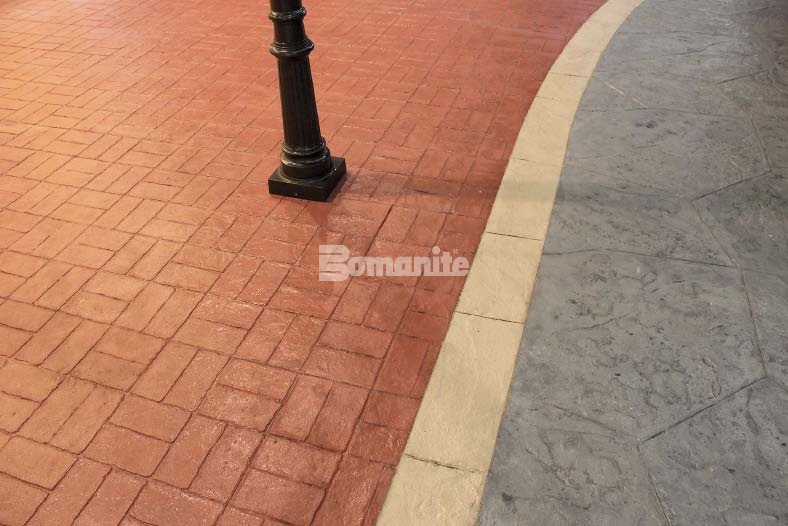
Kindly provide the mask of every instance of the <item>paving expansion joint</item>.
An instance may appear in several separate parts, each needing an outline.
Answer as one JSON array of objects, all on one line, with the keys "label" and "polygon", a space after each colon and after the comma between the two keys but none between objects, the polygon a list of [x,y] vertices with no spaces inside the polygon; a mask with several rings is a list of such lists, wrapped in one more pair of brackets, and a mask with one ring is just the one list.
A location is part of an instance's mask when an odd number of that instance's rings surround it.
[{"label": "paving expansion joint", "polygon": [[475,524],[520,343],[563,163],[570,129],[579,103],[600,56],[615,32],[642,0],[609,0],[586,21],[553,64],[524,120],[464,288],[452,319],[403,455],[377,523],[381,526],[470,526]]}]

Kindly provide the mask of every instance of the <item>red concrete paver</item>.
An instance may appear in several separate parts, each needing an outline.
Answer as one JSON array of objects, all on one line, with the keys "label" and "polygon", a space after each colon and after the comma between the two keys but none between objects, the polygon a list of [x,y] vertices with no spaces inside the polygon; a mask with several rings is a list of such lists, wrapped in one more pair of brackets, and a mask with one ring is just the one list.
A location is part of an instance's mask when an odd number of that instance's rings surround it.
[{"label": "red concrete paver", "polygon": [[355,278],[338,284],[317,281],[318,245],[346,244],[354,255],[426,255],[434,243],[472,258],[523,117],[546,72],[570,36],[603,0],[434,1],[364,0],[351,8],[336,0],[309,0],[308,31],[317,44],[312,61],[323,131],[334,154],[346,156],[349,171],[346,183],[330,203],[310,203],[268,196],[266,179],[277,165],[282,134],[275,61],[267,52],[271,31],[264,0],[129,3],[112,0],[11,0],[0,5],[0,524],[106,526],[160,525],[280,526],[284,524],[371,525],[380,510],[463,283],[463,278]]},{"label": "red concrete paver", "polygon": [[[236,506],[266,515],[290,524],[301,525],[309,524],[324,497],[324,491],[319,488],[256,470],[252,470],[247,476],[233,501]],[[261,499],[259,495],[269,495],[269,499]]]},{"label": "red concrete paver", "polygon": [[86,459],[80,459],[62,480],[28,523],[29,526],[56,526],[72,524],[84,506],[92,497],[109,471],[108,466]]},{"label": "red concrete paver", "polygon": [[122,471],[114,470],[106,476],[101,485],[73,523],[76,526],[100,526],[109,524],[114,525],[120,522],[145,484],[145,480]]},{"label": "red concrete paver", "polygon": [[11,526],[23,526],[27,521],[35,512],[38,507],[48,496],[47,492],[13,478],[0,474],[0,521]]},{"label": "red concrete paver", "polygon": [[74,462],[74,456],[47,445],[32,441],[22,437],[12,437],[0,451],[0,472],[39,486],[52,489],[66,473]]},{"label": "red concrete paver", "polygon": [[93,440],[85,452],[87,457],[122,469],[143,476],[151,476],[167,451],[168,446],[166,442],[146,436],[136,432],[109,424],[105,424]]},{"label": "red concrete paver", "polygon": [[262,434],[252,430],[229,426],[206,458],[196,478],[190,487],[197,494],[223,502],[227,502],[231,497],[237,484],[249,463],[261,440]]}]

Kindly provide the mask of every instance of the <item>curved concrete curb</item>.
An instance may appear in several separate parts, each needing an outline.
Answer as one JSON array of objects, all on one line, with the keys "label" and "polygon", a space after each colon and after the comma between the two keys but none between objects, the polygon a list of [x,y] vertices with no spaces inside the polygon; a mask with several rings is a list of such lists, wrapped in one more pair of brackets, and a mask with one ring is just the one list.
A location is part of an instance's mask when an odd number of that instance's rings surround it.
[{"label": "curved concrete curb", "polygon": [[557,59],[543,83],[525,119],[501,184],[465,286],[450,325],[417,417],[378,521],[380,526],[458,526],[475,524],[485,481],[494,450],[500,419],[504,408],[563,163],[569,133],[580,99],[602,53],[612,36],[641,0],[609,0],[581,27]]}]

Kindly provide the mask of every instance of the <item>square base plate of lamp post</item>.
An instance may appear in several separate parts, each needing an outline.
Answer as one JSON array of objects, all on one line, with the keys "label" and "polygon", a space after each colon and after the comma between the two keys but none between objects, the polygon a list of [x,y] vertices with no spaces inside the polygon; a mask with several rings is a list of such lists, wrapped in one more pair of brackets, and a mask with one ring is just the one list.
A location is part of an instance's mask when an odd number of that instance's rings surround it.
[{"label": "square base plate of lamp post", "polygon": [[314,179],[292,179],[282,174],[279,168],[275,171],[269,179],[269,191],[271,194],[317,201],[326,201],[335,188],[344,176],[346,172],[346,164],[344,158],[332,157],[332,168],[325,176]]}]

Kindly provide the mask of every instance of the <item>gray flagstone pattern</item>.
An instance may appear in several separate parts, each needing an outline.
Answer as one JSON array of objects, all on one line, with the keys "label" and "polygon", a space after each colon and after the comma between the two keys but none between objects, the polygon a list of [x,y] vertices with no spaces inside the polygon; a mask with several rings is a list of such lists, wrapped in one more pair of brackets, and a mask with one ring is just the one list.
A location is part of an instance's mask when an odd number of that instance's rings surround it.
[{"label": "gray flagstone pattern", "polygon": [[788,525],[788,0],[645,0],[621,27],[602,56],[576,114],[545,247],[478,521],[483,526],[651,525],[711,526]]}]

